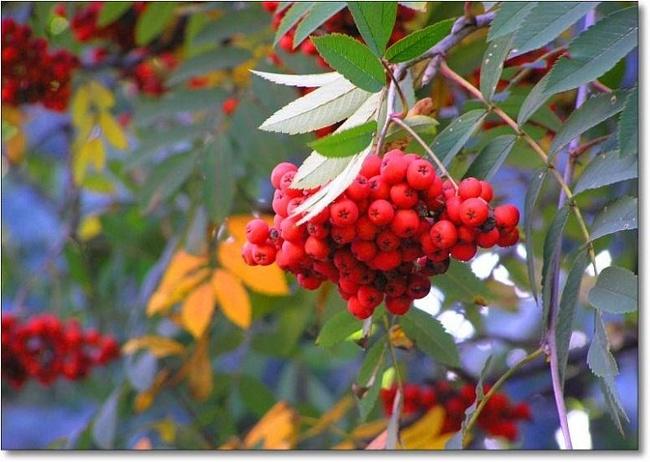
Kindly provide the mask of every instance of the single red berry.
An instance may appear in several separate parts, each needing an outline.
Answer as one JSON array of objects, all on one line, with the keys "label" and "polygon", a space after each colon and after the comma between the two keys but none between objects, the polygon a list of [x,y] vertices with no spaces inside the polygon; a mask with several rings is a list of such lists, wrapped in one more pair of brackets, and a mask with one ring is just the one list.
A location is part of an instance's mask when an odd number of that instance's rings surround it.
[{"label": "single red berry", "polygon": [[482,180],[481,182],[480,180],[481,186],[481,192],[480,197],[489,203],[492,200],[493,196],[493,189],[490,183],[486,181]]},{"label": "single red berry", "polygon": [[470,177],[465,179],[460,182],[458,190],[458,194],[462,200],[466,200],[470,198],[475,198],[479,197],[482,191],[482,186],[480,181],[472,177]]},{"label": "single red berry", "polygon": [[407,170],[407,181],[410,187],[417,190],[428,190],[432,185],[436,176],[435,171],[431,163],[423,159],[418,159],[411,162]]},{"label": "single red berry", "polygon": [[394,298],[402,295],[406,293],[408,286],[407,282],[405,278],[391,278],[386,284],[384,288],[384,292],[389,296]]},{"label": "single red berry", "polygon": [[461,212],[460,207],[462,203],[461,199],[457,196],[454,196],[447,198],[445,206],[448,219],[452,221],[453,223],[458,224],[462,224],[461,216]]},{"label": "single red berry", "polygon": [[373,269],[376,269],[382,271],[388,271],[396,268],[400,265],[401,261],[401,253],[397,250],[386,252],[380,252],[371,260],[370,265]]},{"label": "single red berry", "polygon": [[377,247],[372,241],[356,239],[351,243],[351,250],[356,259],[363,262],[367,262],[373,259],[377,253]]},{"label": "single red berry", "polygon": [[308,55],[315,55],[318,53],[316,48],[312,41],[308,38],[309,39],[304,40],[300,46],[300,49],[303,54]]},{"label": "single red berry", "polygon": [[356,317],[361,320],[366,319],[371,316],[373,312],[372,308],[365,307],[361,304],[356,296],[351,296],[347,302],[348,309],[350,313]]},{"label": "single red berry", "polygon": [[352,200],[344,199],[335,203],[330,206],[330,221],[337,226],[347,226],[352,225],[357,221],[359,214],[357,206]]},{"label": "single red berry", "polygon": [[315,290],[319,288],[323,280],[313,275],[308,275],[301,273],[297,275],[297,281],[300,286],[308,290]]},{"label": "single red berry", "polygon": [[454,246],[457,241],[457,230],[453,223],[447,220],[442,220],[435,223],[431,228],[430,235],[435,246],[440,249],[448,249]]},{"label": "single red berry", "polygon": [[382,252],[389,252],[397,249],[400,245],[400,240],[395,234],[388,230],[384,230],[377,236],[376,243],[378,249]]},{"label": "single red berry", "polygon": [[443,185],[442,181],[438,175],[434,173],[432,183],[428,189],[426,190],[426,194],[428,198],[433,199],[437,198],[438,196],[442,195],[443,191]]},{"label": "single red berry", "polygon": [[360,304],[366,308],[373,309],[377,307],[383,300],[383,294],[378,290],[374,287],[366,285],[362,285],[359,289],[357,293],[357,298]]},{"label": "single red berry", "polygon": [[504,229],[500,231],[500,236],[497,244],[501,247],[507,247],[515,245],[519,239],[519,232],[517,228],[510,229]]},{"label": "single red berry", "polygon": [[476,238],[476,242],[479,247],[486,248],[490,248],[497,244],[499,240],[500,236],[499,230],[497,228],[493,228],[493,229],[487,232],[478,233]]},{"label": "single red berry", "polygon": [[360,174],[367,178],[371,178],[375,176],[380,175],[380,168],[382,161],[380,157],[374,154],[371,154],[366,157],[363,163]]},{"label": "single red berry", "polygon": [[267,224],[264,220],[258,218],[250,221],[246,226],[246,236],[248,241],[254,244],[261,244],[265,243],[269,236],[269,228]]},{"label": "single red berry", "polygon": [[378,228],[367,215],[359,217],[355,225],[357,234],[358,237],[363,240],[370,241],[374,240],[378,232]]},{"label": "single red berry", "polygon": [[252,251],[251,249],[253,259],[255,263],[262,266],[266,266],[271,264],[275,261],[276,253],[276,247],[270,244],[265,244],[259,245],[253,244]]},{"label": "single red berry", "polygon": [[464,225],[462,225],[457,228],[458,240],[460,242],[467,243],[471,243],[475,242],[476,238],[477,232],[476,228],[469,227]]},{"label": "single red berry", "polygon": [[253,257],[253,244],[246,242],[242,248],[242,256],[246,264],[250,266],[256,266],[257,264],[254,258]]},{"label": "single red berry", "polygon": [[[380,168],[381,178],[390,185],[397,184],[405,179],[407,170],[409,165],[409,160],[405,159],[401,151],[393,150],[385,155]],[[395,154],[391,155],[392,152],[396,152]]]},{"label": "single red berry", "polygon": [[387,200],[379,199],[372,202],[368,209],[368,216],[373,223],[380,226],[386,225],[392,221],[394,217],[394,211],[392,206]]},{"label": "single red berry", "polygon": [[397,210],[391,223],[391,229],[395,235],[401,238],[407,238],[415,235],[419,229],[420,225],[420,219],[417,213],[413,210]]},{"label": "single red berry", "polygon": [[410,308],[412,301],[408,296],[401,296],[397,297],[387,297],[385,301],[386,307],[392,314],[400,315],[404,315]]},{"label": "single red berry", "polygon": [[313,236],[310,236],[306,239],[304,248],[306,254],[313,258],[317,260],[324,260],[328,257],[330,249],[326,241],[317,238]]},{"label": "single red berry", "polygon": [[288,162],[282,162],[276,166],[273,170],[271,174],[271,183],[275,189],[280,189],[280,181],[284,174],[290,171],[296,171],[297,167],[293,164]]},{"label": "single red berry", "polygon": [[457,260],[462,261],[468,261],[472,259],[476,255],[477,249],[476,244],[464,243],[458,243],[450,249],[451,256]]},{"label": "single red berry", "polygon": [[325,223],[321,224],[314,223],[310,220],[307,224],[306,228],[309,235],[321,240],[325,239],[329,234],[330,229],[329,224]]},{"label": "single red berry", "polygon": [[530,408],[527,403],[520,403],[515,405],[512,410],[512,414],[515,419],[527,420],[531,420],[532,416]]},{"label": "single red berry", "polygon": [[368,181],[370,192],[370,198],[374,200],[383,199],[390,199],[390,185],[383,180],[381,176],[377,175],[370,178]]},{"label": "single red berry", "polygon": [[499,228],[514,228],[519,222],[519,211],[514,205],[510,204],[506,204],[495,207],[494,211],[494,215],[496,223]]},{"label": "single red berry", "polygon": [[437,399],[435,391],[432,387],[422,387],[420,393],[420,401],[423,407],[424,406],[427,410],[437,404]]},{"label": "single red berry", "polygon": [[291,188],[292,183],[296,173],[296,171],[288,171],[281,177],[280,182],[280,190],[286,195],[292,198],[298,197],[302,197],[303,195],[301,190]]},{"label": "single red berry", "polygon": [[288,33],[287,33],[280,39],[278,43],[280,47],[281,48],[288,53],[294,53],[295,51],[293,47],[293,35]]},{"label": "single red berry", "polygon": [[482,225],[488,217],[489,211],[487,204],[483,199],[477,198],[470,198],[463,201],[460,206],[460,213],[459,215],[462,222],[467,226],[474,227]]},{"label": "single red berry", "polygon": [[289,241],[285,241],[282,245],[281,250],[285,257],[287,263],[291,266],[298,265],[305,257],[304,244],[300,243],[296,243]]},{"label": "single red berry", "polygon": [[288,217],[283,220],[280,228],[282,240],[283,239],[287,241],[298,242],[302,241],[305,237],[305,232],[306,230],[304,226],[297,226],[297,219],[292,217]]},{"label": "single red berry", "polygon": [[402,209],[411,209],[417,204],[419,199],[417,192],[406,183],[398,183],[400,184],[393,185],[390,190],[390,197],[392,202],[397,208]]},{"label": "single red berry", "polygon": [[366,198],[370,195],[370,187],[368,181],[365,176],[358,175],[351,185],[346,189],[345,193],[348,198],[356,202],[358,202]]},{"label": "single red berry", "polygon": [[340,245],[343,245],[351,242],[355,239],[356,235],[356,230],[354,225],[350,225],[346,226],[334,226],[331,228],[330,235],[333,241]]},{"label": "single red berry", "polygon": [[420,299],[425,297],[429,293],[431,286],[431,282],[426,278],[421,276],[415,275],[410,276],[407,291],[407,296],[412,299]]},{"label": "single red berry", "polygon": [[230,115],[235,112],[239,103],[239,99],[232,97],[230,97],[225,100],[222,105],[222,110],[224,114],[229,115]]}]

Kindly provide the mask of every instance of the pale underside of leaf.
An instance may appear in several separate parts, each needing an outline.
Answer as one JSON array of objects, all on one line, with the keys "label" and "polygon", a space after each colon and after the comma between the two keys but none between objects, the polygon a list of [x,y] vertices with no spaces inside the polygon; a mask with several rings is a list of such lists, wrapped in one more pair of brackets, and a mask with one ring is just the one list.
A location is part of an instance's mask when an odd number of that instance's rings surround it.
[{"label": "pale underside of leaf", "polygon": [[277,84],[296,87],[318,88],[324,86],[342,78],[341,74],[335,72],[331,72],[319,74],[308,74],[298,75],[273,73],[254,70],[250,70],[250,72],[264,79]]}]

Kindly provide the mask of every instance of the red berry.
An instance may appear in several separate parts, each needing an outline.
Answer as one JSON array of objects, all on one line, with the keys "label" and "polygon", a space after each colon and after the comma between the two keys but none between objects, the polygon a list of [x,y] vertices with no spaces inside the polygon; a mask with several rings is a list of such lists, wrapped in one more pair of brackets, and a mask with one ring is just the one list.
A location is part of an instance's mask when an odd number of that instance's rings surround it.
[{"label": "red berry", "polygon": [[472,259],[476,255],[477,249],[476,245],[472,244],[464,243],[458,243],[450,249],[451,256],[457,260],[462,261],[468,261]]},{"label": "red berry", "polygon": [[357,293],[357,298],[359,302],[364,308],[373,309],[379,305],[383,300],[383,295],[380,291],[375,288],[371,286],[364,285],[360,287]]},{"label": "red berry", "polygon": [[371,178],[380,174],[380,168],[382,161],[380,157],[374,154],[372,154],[367,156],[363,163],[360,174],[367,178]]},{"label": "red berry", "polygon": [[298,264],[304,259],[305,255],[304,246],[300,243],[296,243],[289,241],[285,241],[282,245],[281,250],[285,258],[288,265],[293,266]]},{"label": "red berry", "polygon": [[499,240],[500,236],[499,230],[497,228],[493,228],[493,229],[487,232],[483,232],[478,234],[476,238],[476,242],[479,247],[486,248],[490,248],[497,244]]},{"label": "red berry", "polygon": [[377,252],[377,246],[371,241],[357,239],[352,242],[351,246],[351,250],[356,259],[363,262],[367,262],[373,259]]},{"label": "red berry", "polygon": [[384,288],[385,293],[389,296],[394,298],[403,295],[406,291],[408,287],[406,279],[402,278],[391,278],[386,284]]},{"label": "red berry", "polygon": [[407,182],[413,189],[420,190],[428,190],[433,185],[436,176],[435,171],[431,163],[423,159],[415,159],[409,166],[407,170]]},{"label": "red berry", "polygon": [[248,241],[254,244],[262,244],[268,239],[269,235],[269,228],[267,224],[264,220],[260,219],[255,219],[246,224],[246,236]]},{"label": "red berry", "polygon": [[263,266],[267,266],[271,264],[275,261],[276,253],[276,249],[273,245],[265,244],[259,245],[254,244],[251,251],[252,257],[256,264]]},{"label": "red berry", "polygon": [[337,226],[346,226],[354,224],[358,220],[359,212],[357,206],[354,202],[348,199],[344,199],[335,203],[330,206],[330,221]]},{"label": "red berry", "polygon": [[468,226],[474,227],[482,225],[488,217],[489,211],[487,204],[483,199],[477,198],[470,198],[463,201],[460,206],[460,218],[463,223]]},{"label": "red berry", "polygon": [[401,253],[397,250],[393,250],[388,252],[380,252],[371,260],[370,265],[373,268],[382,271],[388,271],[396,268],[400,265],[401,261]]},{"label": "red berry", "polygon": [[429,293],[431,286],[431,282],[427,278],[420,276],[412,275],[409,280],[407,291],[407,296],[412,299],[420,299],[425,297]]},{"label": "red berry", "polygon": [[370,187],[368,181],[365,176],[358,175],[351,185],[347,189],[345,193],[348,198],[354,201],[358,202],[366,198],[370,195]]},{"label": "red berry", "polygon": [[387,297],[385,301],[386,307],[392,314],[400,315],[404,315],[410,308],[412,301],[408,296],[401,296],[397,297]]},{"label": "red berry", "polygon": [[397,210],[391,223],[391,229],[396,236],[403,238],[414,236],[419,229],[420,225],[420,220],[417,213],[413,210]]},{"label": "red berry", "polygon": [[480,197],[489,203],[492,200],[493,196],[493,189],[490,183],[486,181],[482,180],[481,182],[480,180],[481,186],[481,192]]},{"label": "red berry", "polygon": [[394,211],[392,205],[387,201],[382,199],[378,199],[371,203],[368,209],[368,216],[373,223],[380,226],[385,225],[389,223],[393,220],[394,216]]},{"label": "red berry", "polygon": [[253,256],[253,244],[252,244],[248,242],[246,243],[245,243],[242,249],[242,256],[246,264],[250,266],[256,266],[257,264],[254,259]]},{"label": "red berry", "polygon": [[354,225],[349,225],[347,226],[334,226],[331,228],[330,235],[333,241],[340,245],[343,245],[352,242],[356,236],[356,230]]},{"label": "red berry", "polygon": [[[401,152],[402,151],[394,150],[385,155],[380,168],[381,178],[390,185],[399,183],[405,179],[409,163],[407,159],[406,160]],[[396,152],[396,154],[390,154]]]},{"label": "red berry", "polygon": [[356,317],[361,320],[366,319],[372,315],[373,309],[365,307],[361,304],[356,296],[351,296],[348,300],[347,304],[349,312]]},{"label": "red berry", "polygon": [[315,290],[319,288],[323,280],[319,278],[312,275],[306,275],[301,273],[297,275],[297,280],[300,286],[308,290]]},{"label": "red berry", "polygon": [[239,99],[232,97],[230,97],[225,100],[222,105],[222,110],[226,115],[230,115],[235,112],[236,109],[239,103]]},{"label": "red berry", "polygon": [[287,241],[298,242],[302,241],[305,237],[305,226],[297,226],[297,219],[292,217],[288,217],[282,221],[280,230],[282,239]]},{"label": "red berry", "polygon": [[368,182],[370,191],[370,198],[374,200],[381,199],[390,199],[390,185],[383,180],[381,176],[377,175],[370,178]]},{"label": "red berry", "polygon": [[317,224],[309,221],[306,228],[309,235],[321,240],[325,239],[329,234],[330,229],[328,224]]},{"label": "red berry", "polygon": [[396,207],[400,209],[411,209],[417,204],[419,199],[417,192],[413,189],[406,183],[400,183],[391,187],[390,192],[390,196],[391,200]]},{"label": "red berry", "polygon": [[427,197],[432,198],[430,199],[436,198],[443,193],[443,184],[441,179],[434,172],[434,174],[431,186],[427,189],[426,193]]},{"label": "red berry", "polygon": [[324,260],[328,257],[330,249],[326,242],[317,238],[313,236],[309,236],[305,242],[304,250],[306,254],[313,258],[317,260]]},{"label": "red berry", "polygon": [[496,222],[497,226],[501,228],[514,228],[519,222],[519,211],[514,205],[510,204],[506,204],[498,206],[494,209],[494,215]]},{"label": "red berry", "polygon": [[451,196],[446,201],[446,212],[449,220],[456,224],[462,224],[461,215],[460,217],[461,212],[460,208],[462,201],[458,196]]},{"label": "red berry", "polygon": [[455,245],[457,241],[457,230],[453,223],[447,220],[440,220],[431,227],[430,235],[435,246],[440,249],[448,249]]},{"label": "red berry", "polygon": [[308,38],[309,39],[304,40],[300,46],[300,49],[303,54],[308,55],[315,55],[318,53],[316,48],[312,41]]},{"label": "red berry", "polygon": [[482,191],[482,186],[480,181],[472,177],[470,177],[465,179],[460,182],[458,190],[458,194],[462,200],[466,200],[470,198],[476,198],[480,196]]},{"label": "red berry", "polygon": [[476,229],[463,225],[457,228],[458,240],[459,242],[468,243],[472,243],[475,241],[477,233]]},{"label": "red berry", "polygon": [[378,249],[383,252],[389,252],[397,249],[400,245],[400,240],[395,234],[388,230],[384,230],[377,236],[376,243]]},{"label": "red berry", "polygon": [[374,240],[378,232],[378,227],[372,221],[368,216],[360,216],[355,225],[357,234],[360,239],[368,241]]},{"label": "red berry", "polygon": [[505,229],[500,231],[500,236],[497,244],[501,247],[507,247],[515,245],[519,239],[519,233],[517,227],[512,229]]},{"label": "red berry", "polygon": [[297,167],[293,164],[288,162],[282,162],[276,166],[273,170],[271,174],[271,183],[275,189],[280,189],[280,181],[284,174],[290,171],[296,171]]},{"label": "red berry", "polygon": [[294,53],[295,51],[293,47],[293,35],[288,33],[287,33],[280,39],[278,43],[280,47],[281,48],[288,53]]}]

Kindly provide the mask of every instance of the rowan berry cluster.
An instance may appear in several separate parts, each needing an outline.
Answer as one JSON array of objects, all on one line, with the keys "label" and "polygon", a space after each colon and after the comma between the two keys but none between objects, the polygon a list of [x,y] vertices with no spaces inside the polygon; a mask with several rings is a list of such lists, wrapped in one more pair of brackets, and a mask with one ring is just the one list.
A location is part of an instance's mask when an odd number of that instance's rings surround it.
[{"label": "rowan berry cluster", "polygon": [[[442,406],[445,410],[445,418],[442,429],[441,434],[460,431],[465,416],[465,412],[476,400],[475,385],[469,384],[464,384],[459,387],[446,381],[438,381],[432,384],[423,385],[409,384],[404,385],[404,394],[402,414],[405,418],[425,413],[434,406]],[[519,435],[517,423],[523,420],[530,421],[532,417],[529,405],[523,402],[515,404],[503,393],[495,393],[489,400],[478,417],[477,426],[489,436],[494,437],[501,437],[511,441],[517,440]],[[385,415],[392,415],[394,399],[397,391],[396,386],[389,389],[382,389],[381,394]],[[490,385],[484,385],[483,389],[486,394],[490,390]]]},{"label": "rowan berry cluster", "polygon": [[50,314],[39,315],[23,321],[10,314],[2,314],[2,375],[14,388],[19,388],[32,377],[45,385],[49,385],[62,375],[69,380],[78,380],[87,376],[92,367],[105,365],[119,356],[119,347],[114,337],[101,335],[94,329],[82,330],[76,319],[65,322]]},{"label": "rowan berry cluster", "polygon": [[299,225],[302,216],[293,211],[320,188],[302,190],[291,187],[297,168],[287,161],[276,166],[271,175],[271,184],[276,188],[272,205],[275,215],[273,228],[261,219],[253,219],[246,227],[247,242],[242,251],[245,262],[250,265],[269,265],[275,262],[283,269],[296,274],[298,283],[306,289],[315,290],[327,279],[336,284],[351,313],[359,319],[369,318],[376,307],[384,301],[388,310],[393,314],[402,315],[408,311],[413,300],[423,298],[429,293],[431,285],[429,277],[447,272],[451,258],[466,262],[475,256],[478,247],[509,246],[517,242],[519,213],[513,205],[502,205],[493,209],[488,205],[494,193],[489,183],[472,178],[464,179],[457,189],[451,181],[441,179],[430,162],[415,154],[407,154],[396,148],[386,153],[382,159],[374,154],[367,157],[358,176],[345,191],[318,215]]},{"label": "rowan berry cluster", "polygon": [[67,106],[71,91],[71,73],[78,65],[78,61],[75,56],[64,50],[53,51],[48,49],[47,41],[40,37],[34,37],[29,26],[16,23],[12,18],[2,19],[2,72],[2,103],[14,106],[22,104],[41,103],[47,108],[58,111],[64,110]]},{"label": "rowan berry cluster", "polygon": [[[343,33],[358,39],[362,38],[355,25],[353,17],[348,9],[343,9],[335,14],[316,30],[312,35],[318,35],[326,33]],[[329,69],[327,63],[318,55],[317,50],[312,41],[308,38],[294,48],[293,44],[296,27],[294,26],[279,40],[278,44],[286,53],[295,53],[299,51],[306,56],[315,56],[318,64],[322,67]],[[405,37],[407,34],[405,27],[405,23],[411,20],[415,17],[415,13],[412,9],[399,5],[397,12],[397,19],[391,36],[389,40],[389,45]],[[273,14],[272,23],[273,30],[277,30],[288,9],[288,7],[278,11],[279,2],[262,2],[264,9]]]}]

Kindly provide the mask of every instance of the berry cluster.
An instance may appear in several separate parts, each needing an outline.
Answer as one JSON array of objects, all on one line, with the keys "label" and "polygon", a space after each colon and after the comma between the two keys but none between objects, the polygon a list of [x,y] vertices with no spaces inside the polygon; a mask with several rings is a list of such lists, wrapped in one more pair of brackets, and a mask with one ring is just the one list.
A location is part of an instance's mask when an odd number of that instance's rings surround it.
[{"label": "berry cluster", "polygon": [[383,158],[373,155],[367,157],[357,178],[343,193],[318,215],[298,226],[301,216],[292,212],[318,189],[300,190],[291,187],[297,168],[291,163],[283,162],[274,168],[270,179],[275,190],[272,206],[275,213],[274,226],[270,228],[263,219],[252,220],[246,227],[247,242],[242,251],[245,262],[250,265],[269,265],[275,262],[283,269],[296,274],[298,283],[306,289],[315,290],[326,280],[334,281],[352,314],[360,319],[368,318],[383,300],[391,313],[402,315],[408,311],[413,300],[425,297],[431,288],[430,277],[447,271],[451,257],[466,262],[475,256],[478,247],[509,246],[517,242],[519,213],[513,205],[502,205],[493,209],[488,205],[494,193],[488,182],[470,178],[463,180],[457,189],[450,180],[441,180],[431,163],[415,154],[406,154],[395,148],[386,153]]},{"label": "berry cluster", "polygon": [[99,17],[105,2],[92,2],[77,11],[71,21],[71,29],[75,37],[78,41],[83,43],[99,39],[109,41],[114,43],[119,47],[121,51],[127,51],[135,47],[135,27],[139,15],[147,8],[147,2],[134,2],[132,7],[125,12],[117,19],[110,24],[102,27],[99,26]]},{"label": "berry cluster", "polygon": [[[327,33],[343,33],[358,39],[362,38],[355,25],[353,17],[348,9],[343,9],[334,15],[318,28],[314,33],[316,35]],[[317,50],[310,39],[306,39],[294,49],[293,43],[296,27],[293,27],[280,39],[278,43],[281,48],[288,53],[296,53],[298,50],[306,56],[315,56],[318,64],[322,67],[329,69],[327,63],[318,55]],[[389,40],[389,45],[405,37],[407,33],[405,27],[405,23],[411,20],[415,17],[415,13],[412,9],[399,5],[397,12],[397,19],[391,36]],[[261,2],[265,10],[273,14],[272,23],[272,28],[276,31],[289,8],[278,11],[279,2],[269,2]]]},{"label": "berry cluster", "polygon": [[2,375],[13,387],[18,388],[30,378],[34,378],[44,385],[50,384],[61,375],[70,380],[78,380],[86,376],[93,366],[105,365],[119,356],[119,347],[115,339],[110,336],[103,336],[93,329],[83,331],[76,320],[70,320],[64,324],[61,320],[50,314],[39,315],[22,322],[11,314],[2,314]]},{"label": "berry cluster", "polygon": [[164,81],[171,71],[178,66],[178,59],[171,52],[166,52],[157,57],[141,62],[132,70],[132,75],[138,89],[142,92],[149,95],[158,96],[164,93],[167,89],[164,84]]},{"label": "berry cluster", "polygon": [[2,19],[2,67],[2,102],[14,106],[21,104],[39,102],[49,109],[61,111],[66,108],[71,92],[71,73],[78,65],[78,61],[75,56],[64,50],[52,51],[48,49],[48,44],[44,38],[34,37],[29,26],[16,23],[13,19]]},{"label": "berry cluster", "polygon": [[[475,385],[465,384],[457,388],[446,381],[439,381],[429,385],[408,384],[404,386],[403,415],[408,416],[424,413],[436,405],[442,406],[445,410],[445,418],[441,433],[459,432],[467,409],[476,400]],[[478,418],[477,425],[490,437],[502,437],[510,441],[515,441],[518,437],[518,431],[517,422],[523,420],[531,421],[531,412],[528,404],[523,402],[516,404],[511,403],[510,399],[503,393],[495,393],[486,404]],[[391,416],[397,388],[381,389],[381,396],[386,414]],[[489,391],[490,385],[484,385],[484,394]]]}]

